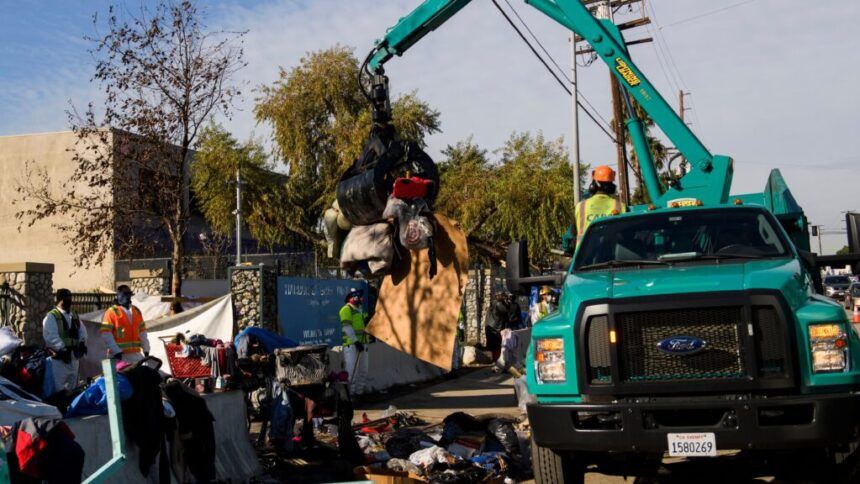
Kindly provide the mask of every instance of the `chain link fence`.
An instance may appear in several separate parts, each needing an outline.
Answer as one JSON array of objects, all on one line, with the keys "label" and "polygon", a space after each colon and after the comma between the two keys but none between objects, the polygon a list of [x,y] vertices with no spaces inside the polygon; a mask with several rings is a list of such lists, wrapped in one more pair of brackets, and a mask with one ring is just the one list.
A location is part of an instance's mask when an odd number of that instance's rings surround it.
[{"label": "chain link fence", "polygon": [[[311,251],[262,254],[242,254],[242,264],[255,265],[263,264],[269,267],[273,267],[278,275],[294,277],[314,277],[327,279],[344,277],[338,267],[318,258],[315,252]],[[226,280],[228,276],[228,269],[236,265],[234,255],[195,255],[186,257],[184,261],[184,280]],[[170,274],[172,270],[171,258],[148,258],[150,259],[115,260],[115,278],[117,282],[130,280],[130,272],[136,270],[142,270],[160,271],[165,274]]]}]

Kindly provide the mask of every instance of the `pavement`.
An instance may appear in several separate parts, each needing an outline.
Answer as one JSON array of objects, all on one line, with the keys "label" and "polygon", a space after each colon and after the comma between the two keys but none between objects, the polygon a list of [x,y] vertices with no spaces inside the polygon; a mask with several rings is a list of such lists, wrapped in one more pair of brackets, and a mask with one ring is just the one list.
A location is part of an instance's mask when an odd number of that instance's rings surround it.
[{"label": "pavement", "polygon": [[365,401],[356,406],[356,418],[365,412],[370,419],[380,418],[382,414],[390,405],[402,411],[412,412],[429,423],[438,423],[451,413],[462,411],[477,416],[488,414],[498,414],[516,418],[520,417],[514,392],[513,377],[508,374],[495,374],[490,367],[462,368],[454,376],[423,385],[409,385],[392,391],[390,395],[375,395],[371,401]]}]

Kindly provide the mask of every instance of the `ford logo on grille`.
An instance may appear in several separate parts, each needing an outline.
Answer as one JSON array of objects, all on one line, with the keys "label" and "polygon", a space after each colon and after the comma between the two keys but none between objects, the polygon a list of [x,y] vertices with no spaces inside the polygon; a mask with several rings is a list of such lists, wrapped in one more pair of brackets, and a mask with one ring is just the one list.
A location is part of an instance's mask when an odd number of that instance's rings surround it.
[{"label": "ford logo on grille", "polygon": [[657,343],[657,348],[661,351],[670,355],[683,356],[692,355],[700,352],[706,348],[707,344],[705,340],[701,338],[692,336],[672,336],[662,340]]}]

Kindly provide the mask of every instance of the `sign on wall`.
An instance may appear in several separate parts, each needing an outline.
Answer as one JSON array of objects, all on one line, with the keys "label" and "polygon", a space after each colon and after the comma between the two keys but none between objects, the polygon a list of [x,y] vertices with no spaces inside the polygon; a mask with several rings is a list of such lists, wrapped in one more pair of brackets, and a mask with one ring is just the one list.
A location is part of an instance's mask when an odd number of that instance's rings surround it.
[{"label": "sign on wall", "polygon": [[352,287],[365,290],[365,312],[367,308],[368,285],[366,281],[346,280],[329,280],[309,278],[279,277],[277,282],[278,294],[278,324],[282,335],[303,345],[312,344],[326,344],[330,346],[342,345],[341,324],[338,312],[344,304],[346,295]]}]

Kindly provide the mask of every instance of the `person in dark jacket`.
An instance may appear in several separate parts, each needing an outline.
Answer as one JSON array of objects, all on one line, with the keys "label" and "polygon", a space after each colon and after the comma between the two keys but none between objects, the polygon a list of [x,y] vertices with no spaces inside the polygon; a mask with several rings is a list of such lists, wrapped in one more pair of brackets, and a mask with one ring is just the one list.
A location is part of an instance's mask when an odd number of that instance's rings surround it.
[{"label": "person in dark jacket", "polygon": [[497,293],[491,306],[488,320],[485,327],[486,349],[495,355],[501,351],[501,331],[509,327],[511,307],[506,294],[502,293]]},{"label": "person in dark jacket", "polygon": [[517,302],[515,297],[511,293],[506,295],[509,307],[508,322],[507,328],[514,330],[523,328],[522,311],[521,306]]}]

